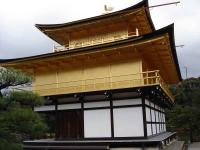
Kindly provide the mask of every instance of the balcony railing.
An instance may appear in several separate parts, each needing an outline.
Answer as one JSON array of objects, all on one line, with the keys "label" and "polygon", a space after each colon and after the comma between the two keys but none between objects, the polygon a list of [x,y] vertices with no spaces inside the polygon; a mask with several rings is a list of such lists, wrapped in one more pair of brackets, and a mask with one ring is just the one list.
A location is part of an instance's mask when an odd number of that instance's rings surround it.
[{"label": "balcony railing", "polygon": [[154,70],[156,71],[148,71],[140,73],[124,75],[115,76],[98,78],[93,78],[89,79],[72,81],[66,82],[59,82],[59,79],[57,83],[42,84],[38,84],[33,86],[33,90],[38,93],[42,95],[57,94],[63,94],[79,92],[85,92],[101,90],[117,89],[121,88],[138,87],[148,86],[155,85],[160,85],[161,87],[169,97],[173,100],[173,97],[168,89],[168,86],[161,77],[158,70]]},{"label": "balcony railing", "polygon": [[109,38],[98,38],[100,39],[90,38],[92,39],[86,42],[82,42],[77,40],[77,43],[74,45],[67,45],[61,46],[59,45],[55,46],[54,44],[53,48],[53,52],[57,52],[61,51],[70,50],[76,48],[91,46],[100,44],[112,42],[121,40],[126,39],[131,37],[135,37],[139,36],[139,32],[137,28],[136,27],[136,31],[134,32],[128,32],[127,34],[121,35],[110,36]]}]

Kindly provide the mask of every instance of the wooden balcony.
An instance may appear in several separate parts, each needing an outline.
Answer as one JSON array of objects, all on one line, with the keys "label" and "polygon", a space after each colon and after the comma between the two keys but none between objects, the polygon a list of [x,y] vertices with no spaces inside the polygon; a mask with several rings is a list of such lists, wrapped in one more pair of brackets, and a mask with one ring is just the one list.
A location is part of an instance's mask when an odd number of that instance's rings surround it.
[{"label": "wooden balcony", "polygon": [[141,87],[155,85],[160,85],[160,86],[173,101],[173,97],[171,93],[168,89],[168,85],[165,83],[160,75],[158,70],[154,70],[156,71],[148,71],[140,73],[124,75],[115,76],[99,78],[95,78],[83,80],[79,80],[67,82],[61,82],[45,84],[37,85],[33,85],[33,91],[43,96],[74,93],[81,92],[97,91],[102,90],[108,90],[126,88],[137,87]]},{"label": "wooden balcony", "polygon": [[129,33],[127,32],[119,34],[115,34],[108,36],[100,36],[92,37],[86,40],[78,40],[74,43],[76,44],[70,45],[65,45],[59,46],[61,45],[53,46],[53,52],[57,52],[62,51],[69,50],[77,48],[85,47],[89,46],[93,46],[95,45],[107,43],[121,40],[130,38],[131,37],[138,37],[139,35],[139,34],[137,27],[135,32],[129,32]]}]

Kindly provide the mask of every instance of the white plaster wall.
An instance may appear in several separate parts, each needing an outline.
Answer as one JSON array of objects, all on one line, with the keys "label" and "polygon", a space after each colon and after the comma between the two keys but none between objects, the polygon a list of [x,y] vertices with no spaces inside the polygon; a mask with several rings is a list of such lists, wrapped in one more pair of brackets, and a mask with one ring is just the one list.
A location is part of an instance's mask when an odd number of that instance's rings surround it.
[{"label": "white plaster wall", "polygon": [[147,136],[148,136],[152,135],[151,126],[151,124],[147,124]]},{"label": "white plaster wall", "polygon": [[164,132],[164,124],[162,124],[162,132]]},{"label": "white plaster wall", "polygon": [[156,124],[152,124],[153,134],[156,134]]},{"label": "white plaster wall", "polygon": [[157,113],[158,117],[158,122],[160,122],[160,112]]},{"label": "white plaster wall", "polygon": [[157,128],[157,133],[161,133],[160,132],[159,124],[156,124]]},{"label": "white plaster wall", "polygon": [[165,122],[165,114],[163,114],[163,122]]},{"label": "white plaster wall", "polygon": [[146,99],[145,100],[145,104],[149,106],[150,106],[150,101]]},{"label": "white plaster wall", "polygon": [[142,108],[140,107],[133,107],[129,108],[115,108],[113,109],[114,117],[114,133],[115,137],[127,137],[140,136],[144,136],[143,121]]},{"label": "white plaster wall", "polygon": [[164,128],[163,131],[166,131],[166,124],[164,124]]},{"label": "white plaster wall", "polygon": [[160,122],[162,122],[162,113],[160,111]]},{"label": "white plaster wall", "polygon": [[157,123],[158,121],[158,111],[155,111],[156,121]]},{"label": "white plaster wall", "polygon": [[152,109],[151,110],[152,118],[152,122],[155,122],[155,118],[156,118],[154,113],[156,112]]},{"label": "white plaster wall", "polygon": [[44,106],[34,107],[34,111],[38,112],[41,111],[55,111],[55,105],[47,105],[49,106]]},{"label": "white plaster wall", "polygon": [[84,135],[86,138],[95,137],[111,137],[111,132],[110,109],[101,109],[99,110],[85,110],[84,113]]},{"label": "white plaster wall", "polygon": [[117,100],[113,101],[113,106],[118,106],[129,105],[133,105],[142,104],[142,102],[141,98],[137,98],[139,99],[133,99],[121,100]]},{"label": "white plaster wall", "polygon": [[65,110],[76,109],[80,109],[81,108],[81,104],[79,103],[77,104],[66,104],[58,105],[58,110]]},{"label": "white plaster wall", "polygon": [[150,108],[146,107],[146,119],[147,121],[151,121],[151,117]]},{"label": "white plaster wall", "polygon": [[110,102],[108,101],[104,101],[100,102],[90,102],[84,103],[84,108],[90,108],[99,107],[103,107],[110,106]]}]

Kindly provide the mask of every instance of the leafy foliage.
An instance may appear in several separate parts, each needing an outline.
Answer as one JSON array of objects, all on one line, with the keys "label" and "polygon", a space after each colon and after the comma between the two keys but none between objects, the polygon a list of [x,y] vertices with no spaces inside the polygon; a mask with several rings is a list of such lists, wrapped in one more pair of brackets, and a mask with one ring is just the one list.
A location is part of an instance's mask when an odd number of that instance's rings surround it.
[{"label": "leafy foliage", "polygon": [[191,78],[183,81],[181,84],[170,87],[172,92],[175,96],[175,106],[173,109],[168,111],[167,116],[168,122],[168,126],[171,130],[179,132],[177,133],[184,136],[186,139],[190,139],[192,141],[199,141],[200,139],[200,108],[200,78]]},{"label": "leafy foliage", "polygon": [[34,94],[30,91],[22,91],[18,92],[16,91],[12,91],[14,92],[10,92],[9,95],[3,97],[5,98],[2,99],[2,103],[0,100],[0,110],[1,108],[4,109],[8,109],[13,107],[13,105],[17,106],[20,105],[20,107],[24,107],[26,108],[28,107],[33,108],[34,106],[38,106],[42,105],[44,100],[43,99],[43,98],[36,94]]},{"label": "leafy foliage", "polygon": [[23,71],[12,69],[8,69],[0,68],[0,96],[4,96],[2,94],[2,89],[3,89],[13,86],[26,85],[31,83],[33,79],[33,77],[29,76],[25,73],[21,72]]},{"label": "leafy foliage", "polygon": [[20,71],[12,69],[0,69],[0,92],[1,90],[0,97],[0,150],[21,150],[21,143],[24,139],[28,140],[29,139],[41,138],[47,130],[47,126],[43,118],[37,113],[33,111],[34,106],[38,106],[44,104],[44,99],[38,95],[29,91],[10,91],[5,95],[2,94],[2,90],[8,89],[10,87],[22,85],[30,84],[33,78],[26,75],[26,74]]},{"label": "leafy foliage", "polygon": [[20,144],[14,143],[10,143],[6,140],[0,139],[0,150],[21,150],[22,148]]},{"label": "leafy foliage", "polygon": [[32,139],[41,137],[45,132],[47,128],[47,127],[43,122],[42,118],[36,113],[34,112],[30,109],[25,108],[21,109],[22,108],[18,108],[11,111],[4,113],[4,114],[0,121],[4,123],[1,124],[8,129],[8,134],[2,138],[6,139],[9,135],[9,141],[14,142],[20,142],[25,139]]}]

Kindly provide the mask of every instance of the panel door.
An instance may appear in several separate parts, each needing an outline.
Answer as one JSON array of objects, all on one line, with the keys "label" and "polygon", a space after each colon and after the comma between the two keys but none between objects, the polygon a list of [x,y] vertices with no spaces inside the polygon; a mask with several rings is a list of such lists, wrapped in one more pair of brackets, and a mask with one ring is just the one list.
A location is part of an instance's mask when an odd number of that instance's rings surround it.
[{"label": "panel door", "polygon": [[83,114],[81,110],[67,110],[65,111],[58,111],[56,117],[57,115],[57,121],[56,138],[59,139],[79,139],[83,137]]}]

